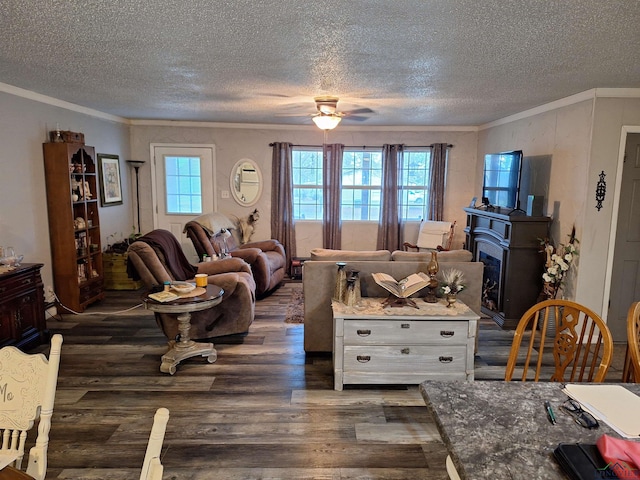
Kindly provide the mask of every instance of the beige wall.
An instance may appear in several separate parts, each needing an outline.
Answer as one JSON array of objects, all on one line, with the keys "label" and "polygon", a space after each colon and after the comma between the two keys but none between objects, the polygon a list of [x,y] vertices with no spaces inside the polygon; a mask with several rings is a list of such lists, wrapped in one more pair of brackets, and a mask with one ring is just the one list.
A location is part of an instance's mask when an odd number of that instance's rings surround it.
[{"label": "beige wall", "polygon": [[[302,145],[322,145],[323,133],[314,126],[284,128],[226,128],[208,125],[188,127],[133,125],[132,130],[132,157],[149,160],[151,143],[194,144],[215,144],[217,175],[215,182],[218,196],[216,200],[218,211],[240,217],[246,216],[254,207],[259,209],[261,216],[253,240],[270,238],[271,182],[272,178],[271,163],[272,148],[268,145],[273,142],[289,142]],[[474,195],[477,135],[474,128],[453,129],[381,129],[357,130],[352,127],[342,126],[329,133],[329,142],[352,146],[372,146],[387,143],[403,143],[407,145],[428,145],[435,142],[443,142],[452,144],[445,205],[445,218],[455,220],[462,226],[457,230],[456,242],[460,247],[464,239],[463,226],[466,222],[462,206],[467,206]],[[229,178],[234,164],[241,158],[249,158],[255,161],[262,171],[264,182],[263,194],[255,206],[245,207],[238,205],[233,198],[221,198],[222,190],[229,190]],[[363,222],[346,222],[343,227],[343,248],[363,249],[375,249],[377,229],[375,224]],[[299,222],[296,228],[298,256],[307,256],[311,248],[321,247],[321,225],[317,222]],[[140,170],[141,190],[144,194],[141,200],[143,232],[153,227],[151,183],[151,163],[147,162]]]},{"label": "beige wall", "polygon": [[18,253],[25,254],[24,263],[43,263],[43,279],[45,286],[52,286],[51,253],[49,239],[42,142],[47,141],[47,132],[56,128],[57,123],[61,129],[84,133],[87,145],[95,146],[96,152],[120,155],[124,204],[100,209],[102,241],[104,247],[107,234],[118,232],[128,236],[132,227],[129,173],[124,161],[127,157],[129,146],[128,127],[120,123],[102,119],[6,93],[0,92],[0,190],[0,245],[14,247]]},{"label": "beige wall", "polygon": [[[575,222],[581,249],[576,278],[572,279],[567,295],[599,312],[606,303],[606,278],[612,260],[609,244],[611,234],[613,201],[617,194],[615,183],[622,126],[640,126],[640,98],[595,98],[550,108],[534,115],[524,112],[519,119],[506,119],[486,128],[415,128],[379,127],[355,129],[345,125],[330,133],[328,141],[354,146],[402,143],[409,145],[426,145],[436,142],[452,143],[446,196],[445,218],[458,221],[455,247],[463,245],[465,220],[462,209],[473,196],[480,196],[482,180],[482,158],[485,153],[520,148],[528,155],[551,155],[553,159],[547,211],[554,219],[551,233],[555,240],[564,240]],[[42,148],[48,132],[58,124],[62,129],[83,132],[88,145],[96,146],[96,152],[120,155],[124,205],[101,208],[102,242],[127,236],[133,229],[135,202],[130,170],[124,161],[129,158],[149,160],[149,144],[154,143],[202,143],[215,145],[217,166],[216,184],[218,195],[229,187],[231,168],[239,158],[251,158],[261,167],[265,184],[262,196],[256,206],[262,214],[254,239],[270,237],[271,142],[278,141],[319,145],[323,140],[322,132],[313,127],[270,128],[262,127],[231,128],[201,124],[173,126],[126,125],[124,120],[47,99],[40,101],[0,91],[0,139],[4,148],[0,151],[0,245],[11,245],[25,255],[25,262],[44,262],[43,277],[47,286],[52,283]],[[345,224],[343,248],[375,249],[376,225]],[[151,165],[148,161],[140,170],[142,230],[147,231],[153,227],[151,196]],[[311,248],[320,245],[320,230],[317,223],[301,222],[297,234],[299,255],[306,255]],[[600,213],[595,208],[595,186],[601,170],[607,174],[607,197]],[[244,217],[252,208],[241,207],[232,199],[218,197],[218,211]]]},{"label": "beige wall", "polygon": [[[587,204],[584,217],[585,233],[581,247],[588,253],[580,258],[580,268],[578,274],[578,289],[576,300],[591,307],[597,312],[601,311],[606,319],[609,297],[609,281],[612,265],[615,233],[613,220],[617,213],[614,209],[614,199],[620,196],[619,187],[616,181],[621,165],[620,151],[623,127],[635,127],[636,133],[640,124],[640,98],[596,98],[588,177]],[[595,207],[595,193],[599,175],[603,170],[606,175],[606,197],[600,212]]]},{"label": "beige wall", "polygon": [[[607,293],[606,274],[611,265],[611,255],[609,243],[611,233],[614,197],[618,194],[615,183],[622,125],[640,125],[640,98],[604,98],[595,96],[589,99],[481,130],[478,141],[478,159],[487,153],[521,148],[526,155],[552,155],[552,169],[547,202],[547,214],[553,218],[551,236],[555,242],[566,241],[574,223],[579,241],[580,255],[568,281],[565,297],[586,305],[606,318]],[[602,209],[598,212],[595,207],[595,191],[599,173],[604,170],[607,175],[607,195]],[[482,161],[477,163],[477,177],[481,185]]]}]

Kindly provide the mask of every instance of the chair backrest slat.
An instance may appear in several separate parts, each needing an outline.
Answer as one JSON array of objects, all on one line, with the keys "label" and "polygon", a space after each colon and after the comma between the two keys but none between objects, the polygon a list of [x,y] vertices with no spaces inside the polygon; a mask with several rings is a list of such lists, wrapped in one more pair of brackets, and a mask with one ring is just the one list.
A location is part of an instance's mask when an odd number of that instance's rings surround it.
[{"label": "chair backrest slat", "polygon": [[11,465],[17,469],[21,469],[28,432],[38,420],[38,428],[35,444],[29,452],[28,462],[26,473],[37,480],[43,480],[46,474],[49,433],[57,383],[62,336],[56,333],[51,339],[51,346],[48,360],[43,354],[28,355],[11,345],[0,349],[0,376],[5,393],[4,401],[0,402],[0,427],[3,431],[2,436],[2,449],[4,453],[11,452],[17,457]]},{"label": "chair backrest slat", "polygon": [[[529,365],[535,364],[534,382],[545,378],[552,382],[579,381],[600,382],[604,380],[612,358],[613,340],[605,323],[596,313],[587,308],[572,301],[551,299],[534,305],[523,315],[516,329],[505,373],[505,381],[511,381],[522,350],[522,342],[526,331],[529,336],[521,381],[527,381]],[[553,348],[553,355],[544,355],[549,346]],[[555,319],[555,333],[551,325]],[[549,360],[552,356],[553,362]]]}]

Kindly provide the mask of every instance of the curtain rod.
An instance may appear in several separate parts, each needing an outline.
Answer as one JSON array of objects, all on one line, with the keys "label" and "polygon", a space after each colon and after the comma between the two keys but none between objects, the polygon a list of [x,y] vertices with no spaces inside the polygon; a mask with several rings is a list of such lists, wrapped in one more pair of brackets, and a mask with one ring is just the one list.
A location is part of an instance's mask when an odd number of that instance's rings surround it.
[{"label": "curtain rod", "polygon": [[[353,146],[345,145],[344,148],[361,148],[365,149],[370,148],[380,149],[384,146]],[[292,144],[293,147],[316,148],[321,148],[323,145],[312,145],[296,144]],[[419,145],[403,145],[404,147],[409,148],[431,148],[435,145],[433,144],[429,145],[423,145],[425,146]],[[451,148],[455,147],[451,144],[447,144],[447,148]],[[274,143],[270,143],[268,146],[273,147]]]}]

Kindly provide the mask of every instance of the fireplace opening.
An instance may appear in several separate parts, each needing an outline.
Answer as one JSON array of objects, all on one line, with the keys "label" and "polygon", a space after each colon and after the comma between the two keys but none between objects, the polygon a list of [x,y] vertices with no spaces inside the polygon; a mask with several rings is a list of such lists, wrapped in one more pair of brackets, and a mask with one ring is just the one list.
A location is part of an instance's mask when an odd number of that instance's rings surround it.
[{"label": "fireplace opening", "polygon": [[484,264],[483,275],[482,300],[482,306],[487,309],[494,312],[499,312],[501,306],[499,301],[501,268],[501,260],[483,251],[479,251],[479,256],[478,260]]}]

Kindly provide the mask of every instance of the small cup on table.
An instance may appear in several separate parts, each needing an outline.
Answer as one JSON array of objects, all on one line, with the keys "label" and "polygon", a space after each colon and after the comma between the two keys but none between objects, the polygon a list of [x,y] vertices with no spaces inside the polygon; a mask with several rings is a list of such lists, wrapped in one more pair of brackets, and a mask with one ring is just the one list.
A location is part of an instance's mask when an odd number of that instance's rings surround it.
[{"label": "small cup on table", "polygon": [[196,274],[195,277],[196,286],[205,288],[207,287],[208,279],[208,275],[206,274]]}]

